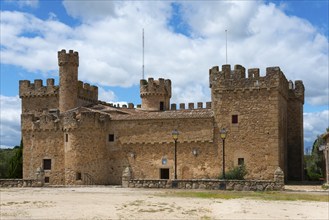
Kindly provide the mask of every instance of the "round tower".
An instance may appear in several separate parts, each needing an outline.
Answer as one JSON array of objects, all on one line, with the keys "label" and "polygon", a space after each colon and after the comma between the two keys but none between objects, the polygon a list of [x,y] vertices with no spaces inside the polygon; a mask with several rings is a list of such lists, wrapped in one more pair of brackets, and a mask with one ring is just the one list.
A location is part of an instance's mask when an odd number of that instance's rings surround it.
[{"label": "round tower", "polygon": [[168,79],[164,80],[166,79],[159,78],[158,80],[154,80],[153,78],[149,78],[148,80],[142,79],[140,82],[140,96],[142,100],[142,107],[141,105],[142,110],[153,111],[162,111],[169,110],[170,106],[171,90],[171,81]]},{"label": "round tower", "polygon": [[71,109],[78,107],[78,73],[79,59],[78,52],[74,52],[71,49],[68,54],[64,49],[58,52],[59,77],[60,75],[59,90],[59,108],[60,112],[64,112]]}]

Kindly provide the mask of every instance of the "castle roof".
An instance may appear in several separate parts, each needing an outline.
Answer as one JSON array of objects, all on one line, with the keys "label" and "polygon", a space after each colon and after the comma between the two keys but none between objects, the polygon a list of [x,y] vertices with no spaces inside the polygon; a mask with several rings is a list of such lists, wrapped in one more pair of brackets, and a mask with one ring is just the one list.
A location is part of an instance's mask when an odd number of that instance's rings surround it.
[{"label": "castle roof", "polygon": [[160,111],[152,112],[144,111],[139,109],[119,108],[109,106],[100,104],[98,104],[84,109],[91,111],[95,111],[107,114],[111,116],[111,120],[137,120],[154,119],[158,119],[193,118],[209,118],[213,117],[213,111],[210,109],[192,109],[176,110]]}]

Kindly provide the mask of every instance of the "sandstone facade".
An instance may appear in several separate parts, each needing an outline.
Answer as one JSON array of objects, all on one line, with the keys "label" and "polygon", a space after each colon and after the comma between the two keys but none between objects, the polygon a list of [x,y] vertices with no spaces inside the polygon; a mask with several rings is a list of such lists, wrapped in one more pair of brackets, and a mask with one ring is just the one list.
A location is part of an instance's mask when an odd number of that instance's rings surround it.
[{"label": "sandstone facade", "polygon": [[236,65],[232,71],[230,65],[224,65],[220,71],[218,67],[210,68],[209,77],[211,93],[211,102],[184,105],[170,104],[171,92],[171,81],[163,79],[155,80],[151,78],[140,82],[142,105],[135,107],[132,103],[119,107],[98,100],[98,88],[78,80],[79,57],[77,52],[63,50],[58,52],[60,83],[56,86],[53,79],[49,79],[44,87],[40,79],[32,83],[26,80],[20,81],[20,96],[22,100],[22,133],[24,145],[23,156],[23,179],[35,179],[36,170],[44,170],[45,184],[60,185],[105,184],[121,184],[123,172],[129,167],[131,179],[174,179],[174,141],[171,135],[172,130],[177,129],[179,133],[177,144],[177,179],[213,179],[218,177],[222,170],[222,141],[219,135],[219,130],[224,127],[229,131],[225,143],[226,171],[242,163],[246,165],[248,172],[247,179],[273,180],[273,174],[279,166],[284,172],[286,179],[301,180],[303,171],[303,115],[304,87],[301,81],[292,82],[287,80],[279,67],[266,68],[266,76],[260,76],[258,69],[250,69],[246,79],[244,67]]}]

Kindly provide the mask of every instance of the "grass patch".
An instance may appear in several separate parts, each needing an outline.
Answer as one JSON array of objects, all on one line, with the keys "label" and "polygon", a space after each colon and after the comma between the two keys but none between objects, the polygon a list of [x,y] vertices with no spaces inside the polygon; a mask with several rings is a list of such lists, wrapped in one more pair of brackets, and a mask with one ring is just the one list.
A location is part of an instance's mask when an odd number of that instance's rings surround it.
[{"label": "grass patch", "polygon": [[184,192],[171,192],[167,193],[167,196],[188,197],[196,198],[213,199],[236,199],[240,198],[260,200],[269,200],[290,201],[310,201],[325,202],[329,202],[329,198],[328,195],[322,194],[297,193],[285,192],[242,192],[232,191],[210,192],[195,192],[188,191]]}]

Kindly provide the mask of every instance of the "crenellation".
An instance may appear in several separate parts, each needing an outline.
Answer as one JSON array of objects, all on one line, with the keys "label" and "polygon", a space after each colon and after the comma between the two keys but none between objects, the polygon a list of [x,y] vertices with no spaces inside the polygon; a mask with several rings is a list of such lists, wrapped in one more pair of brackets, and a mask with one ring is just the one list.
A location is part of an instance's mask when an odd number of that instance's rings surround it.
[{"label": "crenellation", "polygon": [[221,71],[218,71],[218,67],[216,66],[210,69],[210,88],[212,88],[214,93],[215,92],[232,91],[236,92],[240,91],[245,92],[256,90],[258,91],[265,90],[270,91],[268,90],[274,89],[278,90],[282,93],[284,97],[287,97],[287,92],[288,82],[279,67],[267,67],[265,76],[260,76],[258,68],[254,68],[248,69],[248,78],[245,78],[245,68],[240,65],[235,65],[234,69],[230,74],[226,73],[231,70],[230,65],[223,65]]},{"label": "crenellation", "polygon": [[22,122],[22,130],[27,131],[34,131],[32,130],[43,131],[56,130],[60,129],[60,118],[53,114],[46,113],[37,117],[33,114],[22,114],[21,118]]},{"label": "crenellation", "polygon": [[145,79],[140,80],[140,96],[142,99],[142,110],[151,111],[161,111],[168,110],[170,109],[171,87],[171,81],[168,79],[159,78],[158,80],[154,80],[153,78],[148,78],[147,82]]},{"label": "crenellation", "polygon": [[78,52],[74,52],[73,50],[69,50],[69,54],[68,52],[67,54],[65,49],[62,49],[62,50],[58,52],[58,62],[59,66],[67,65],[68,64],[72,65],[79,66],[79,57]]},{"label": "crenellation", "polygon": [[260,75],[260,71],[259,68],[252,68],[248,69],[248,78],[250,79],[254,78],[255,79],[259,79]]},{"label": "crenellation", "polygon": [[231,77],[231,65],[227,64],[223,65],[222,66],[222,75],[224,79],[230,79]]},{"label": "crenellation", "polygon": [[[298,80],[295,81],[295,86],[291,89],[293,92],[293,96],[300,100],[302,104],[303,103],[304,105],[304,96],[305,88],[303,82],[304,81]],[[290,84],[289,85],[290,87]]]},{"label": "crenellation", "polygon": [[26,98],[31,97],[43,97],[54,96],[58,96],[58,94],[59,86],[52,85],[55,83],[53,83],[49,85],[47,79],[47,86],[43,86],[43,81],[39,79],[36,80],[34,80],[34,83],[32,83],[28,80],[20,80],[19,83],[19,94],[21,98],[26,97]]},{"label": "crenellation", "polygon": [[236,79],[244,79],[245,77],[245,68],[243,66],[239,65],[235,65],[234,68],[233,72],[232,75],[233,73],[233,78]]},{"label": "crenellation", "polygon": [[270,76],[268,77],[274,76],[274,77],[279,74],[282,73],[280,69],[280,67],[267,67],[266,70],[266,76]]},{"label": "crenellation", "polygon": [[145,79],[140,80],[140,93],[142,98],[142,96],[155,95],[164,95],[169,97],[170,99],[171,95],[171,81],[168,79],[166,80],[162,78],[157,79],[159,80],[155,80],[152,78],[148,78],[147,82]]},{"label": "crenellation", "polygon": [[39,88],[43,87],[43,81],[40,79],[35,79],[34,81],[34,85],[35,89],[39,89]]},{"label": "crenellation", "polygon": [[293,90],[294,89],[294,85],[292,81],[293,80],[289,80],[289,90]]},{"label": "crenellation", "polygon": [[172,105],[171,103],[171,108],[169,109],[173,110],[177,110],[177,106],[174,102]]},{"label": "crenellation", "polygon": [[134,104],[132,103],[128,103],[128,109],[134,109]]},{"label": "crenellation", "polygon": [[84,111],[77,113],[76,114],[76,118],[75,116],[76,123],[72,123],[75,125],[79,125],[77,127],[73,126],[72,128],[77,128],[81,129],[84,128],[89,129],[93,129],[97,128],[104,127],[106,123],[110,121],[110,118],[108,114],[101,113],[97,112]]},{"label": "crenellation", "polygon": [[188,103],[188,107],[190,110],[194,109],[194,103]]},{"label": "crenellation", "polygon": [[78,96],[80,99],[87,100],[93,103],[96,103],[98,100],[98,87],[93,85],[92,86],[88,83],[83,83],[82,81],[78,81]]},{"label": "crenellation", "polygon": [[185,108],[185,103],[180,103],[179,105],[181,110],[184,110]]},{"label": "crenellation", "polygon": [[49,78],[48,80],[47,78],[47,86],[49,87],[54,86],[54,84],[55,80],[53,78]]},{"label": "crenellation", "polygon": [[302,94],[300,95],[304,95],[305,88],[302,80],[296,80],[295,83],[295,88],[296,92]]}]

